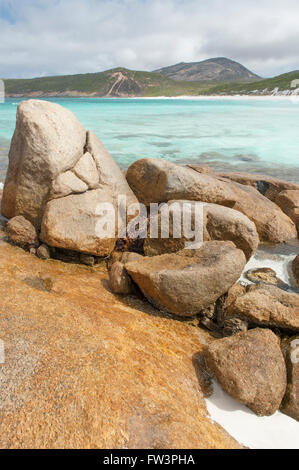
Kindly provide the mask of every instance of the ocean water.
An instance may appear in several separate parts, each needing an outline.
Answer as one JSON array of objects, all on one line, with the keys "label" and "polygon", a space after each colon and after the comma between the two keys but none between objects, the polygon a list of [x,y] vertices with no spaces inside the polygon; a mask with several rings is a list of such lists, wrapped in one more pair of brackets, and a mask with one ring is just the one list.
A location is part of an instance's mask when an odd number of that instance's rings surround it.
[{"label": "ocean water", "polygon": [[[86,128],[94,131],[99,137],[121,167],[126,168],[137,159],[150,157],[159,158],[178,163],[207,163],[219,170],[262,172],[299,183],[299,101],[286,99],[194,99],[108,99],[86,98],[59,98],[50,99],[73,111]],[[0,182],[4,179],[7,166],[7,158],[10,141],[14,130],[17,105],[20,100],[8,98],[5,103],[0,103]]]}]

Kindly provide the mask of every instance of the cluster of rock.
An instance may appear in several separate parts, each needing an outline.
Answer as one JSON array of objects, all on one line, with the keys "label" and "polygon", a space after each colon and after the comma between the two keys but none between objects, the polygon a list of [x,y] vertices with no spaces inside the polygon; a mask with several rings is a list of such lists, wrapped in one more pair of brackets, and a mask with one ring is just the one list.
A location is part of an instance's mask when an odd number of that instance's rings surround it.
[{"label": "cluster of rock", "polygon": [[[238,281],[248,261],[255,252],[260,242],[281,243],[298,238],[299,186],[259,175],[231,174],[217,174],[210,169],[197,166],[182,166],[156,159],[141,159],[130,166],[125,177],[98,138],[90,131],[86,132],[74,115],[56,104],[32,100],[19,104],[16,127],[9,155],[9,166],[2,199],[2,214],[9,219],[6,230],[10,240],[46,260],[51,256],[92,265],[99,259],[107,258],[111,290],[119,295],[141,294],[155,307],[163,312],[184,318],[198,318],[199,324],[211,330],[216,338],[205,350],[206,366],[226,391],[259,415],[269,415],[281,408],[298,420],[298,365],[292,363],[294,343],[299,337],[299,296],[273,281],[273,272],[247,273],[248,278],[258,280],[255,285],[244,286]],[[169,237],[148,238],[137,246],[139,253],[134,252],[134,245],[130,239],[122,241],[128,251],[119,250],[121,244],[118,235],[102,238],[97,234],[96,225],[103,214],[96,212],[100,203],[111,203],[117,212],[118,195],[126,195],[128,205],[142,203],[148,208],[153,202],[161,204],[155,221],[161,229],[163,209],[169,209],[170,217]],[[196,202],[205,203],[203,207],[203,244],[197,249],[185,249],[186,237],[173,238],[173,220],[186,202],[191,206],[191,226],[195,227],[194,210]],[[299,256],[293,263],[294,276],[299,280]],[[126,222],[118,211],[119,226]]]},{"label": "cluster of rock", "polygon": [[96,211],[97,206],[103,202],[112,204],[117,207],[118,194],[126,195],[128,204],[138,203],[134,195],[121,171],[98,138],[91,131],[87,132],[74,115],[69,111],[54,103],[36,100],[30,100],[22,103],[18,106],[16,127],[9,154],[9,165],[2,198],[2,214],[9,219],[18,216],[23,216],[35,227],[41,241],[52,247],[98,256],[107,256],[113,251],[116,241],[115,237],[100,238],[96,236],[96,224],[100,216]]}]

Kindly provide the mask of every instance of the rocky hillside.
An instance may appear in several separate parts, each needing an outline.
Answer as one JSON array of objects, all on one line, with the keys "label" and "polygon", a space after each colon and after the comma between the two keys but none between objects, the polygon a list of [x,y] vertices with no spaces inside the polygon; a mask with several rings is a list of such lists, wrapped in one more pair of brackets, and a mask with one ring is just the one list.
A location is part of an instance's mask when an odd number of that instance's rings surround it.
[{"label": "rocky hillside", "polygon": [[249,70],[239,63],[226,58],[213,58],[215,59],[210,59],[199,62],[185,63],[181,63],[171,66],[155,70],[164,76],[175,80],[196,82],[194,81],[215,82],[248,81],[260,79],[260,77]]},{"label": "rocky hillside", "polygon": [[68,96],[77,97],[81,96],[118,97],[160,96],[198,95],[209,88],[206,84],[185,82],[177,82],[166,77],[158,73],[137,71],[133,71],[123,68],[116,68],[105,72],[64,76],[57,76],[29,79],[11,79],[5,80],[6,96],[14,97],[23,96],[37,97],[50,96]]},{"label": "rocky hillside", "polygon": [[299,70],[268,79],[261,79],[237,63],[226,59],[212,59],[201,63],[187,64],[180,64],[162,69],[158,72],[152,72],[134,71],[123,68],[116,68],[104,72],[63,76],[57,76],[29,79],[5,79],[6,97],[55,97],[59,96],[80,97],[117,97],[121,98],[134,97],[184,96],[249,94],[256,95],[289,94],[297,94],[298,85],[292,88],[293,80],[299,80]]}]

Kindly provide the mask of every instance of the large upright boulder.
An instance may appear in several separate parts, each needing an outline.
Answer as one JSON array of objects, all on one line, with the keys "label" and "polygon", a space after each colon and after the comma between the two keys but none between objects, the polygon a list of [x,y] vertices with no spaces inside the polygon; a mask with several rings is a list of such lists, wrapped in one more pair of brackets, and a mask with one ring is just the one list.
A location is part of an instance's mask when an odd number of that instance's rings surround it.
[{"label": "large upright boulder", "polygon": [[86,140],[86,132],[84,128],[74,115],[68,110],[54,103],[36,100],[29,100],[19,104],[17,112],[16,128],[13,137],[9,154],[9,165],[3,193],[2,206],[2,214],[8,219],[21,214],[39,229],[44,208],[49,196],[52,182],[60,174],[74,167],[82,155]]},{"label": "large upright boulder", "polygon": [[280,210],[278,206],[259,193],[256,189],[217,177],[212,174],[199,173],[195,170],[158,159],[141,159],[131,165],[127,172],[127,181],[140,201],[145,204],[167,202],[171,200],[191,200],[217,204],[235,209],[243,213],[255,223],[261,241],[277,243],[296,238],[297,234],[296,227],[290,218]]},{"label": "large upright boulder", "polygon": [[[26,217],[41,233],[41,239],[49,246],[72,250],[88,254],[103,256],[109,255],[114,248],[117,237],[118,220],[123,228],[126,222],[124,214],[118,218],[118,197],[122,196],[127,199],[123,204],[138,204],[137,200],[120,169],[98,138],[91,132],[86,132],[84,128],[71,112],[56,104],[37,100],[30,100],[20,104],[18,108],[16,130],[12,141],[9,158],[9,167],[4,190],[2,205],[2,214],[9,218],[19,215]],[[100,205],[110,203],[116,216],[115,232],[112,236],[100,235],[97,228],[105,214]]]},{"label": "large upright boulder", "polygon": [[[205,203],[202,207],[202,212],[195,213],[197,203],[193,201],[169,201],[167,204],[161,205],[158,215],[154,217],[152,221],[158,228],[157,238],[147,237],[144,244],[144,251],[147,256],[154,256],[179,251],[183,249],[188,240],[184,231],[184,219],[183,215],[185,207],[190,208],[190,227],[192,231],[199,230],[198,237],[202,237],[203,241],[217,240],[228,241],[232,241],[237,247],[243,251],[248,260],[257,249],[259,242],[259,237],[254,223],[248,219],[245,215],[240,212],[230,208],[216,204]],[[164,218],[169,213],[167,220],[169,224],[169,237],[163,237],[162,229],[165,222]],[[176,228],[180,228],[180,236],[174,237]],[[173,225],[175,221],[179,221],[179,227]],[[197,221],[198,227],[196,227],[196,217],[201,220]]]},{"label": "large upright boulder", "polygon": [[[41,232],[41,239],[50,246],[77,251],[99,256],[107,256],[113,251],[118,235],[118,227],[125,228],[126,220],[125,214],[118,214],[118,197],[123,195],[126,199],[126,205],[139,204],[120,169],[96,135],[89,131],[87,135],[87,143],[86,148],[88,152],[85,157],[87,163],[87,156],[93,159],[98,175],[98,183],[95,190],[88,190],[82,194],[73,194],[60,198],[56,198],[47,203],[42,221]],[[100,209],[100,204],[109,203],[114,209],[115,221],[115,233],[108,236],[101,236],[97,228],[105,214]],[[82,164],[80,173],[77,164],[74,171],[78,175],[86,175],[85,180],[87,184],[87,178],[92,172],[92,165],[86,163],[88,171],[84,173]],[[93,180],[90,175],[89,180]]]},{"label": "large upright boulder", "polygon": [[244,253],[231,242],[212,241],[204,243],[200,249],[184,250],[174,253],[151,257],[145,257],[134,262],[125,263],[126,270],[147,298],[153,305],[161,310],[184,317],[193,316],[216,302],[219,297],[228,291],[231,286],[238,280],[244,268],[246,261]]},{"label": "large upright boulder", "polygon": [[205,348],[204,354],[206,361],[208,367],[225,391],[234,398],[248,407],[258,415],[265,416],[274,414],[279,408],[283,398],[286,388],[286,368],[280,345],[279,338],[270,330],[257,328],[246,332],[242,332],[230,337],[215,341],[210,345]]}]

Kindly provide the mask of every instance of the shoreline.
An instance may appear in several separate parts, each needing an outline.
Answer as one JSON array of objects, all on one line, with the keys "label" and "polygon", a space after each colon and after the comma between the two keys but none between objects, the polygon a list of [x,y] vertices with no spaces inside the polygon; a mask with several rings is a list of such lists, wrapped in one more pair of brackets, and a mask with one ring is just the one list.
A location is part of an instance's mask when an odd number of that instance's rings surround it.
[{"label": "shoreline", "polygon": [[285,101],[290,101],[299,103],[299,95],[263,95],[265,96],[257,95],[194,95],[166,96],[159,96],[155,97],[147,96],[121,96],[117,97],[105,96],[94,96],[94,94],[78,96],[80,95],[61,94],[53,95],[54,94],[44,95],[11,95],[7,94],[5,98],[14,99],[41,99],[52,98],[59,99],[63,98],[78,99],[93,99],[116,100],[193,100],[197,101],[204,100],[248,100]]}]

